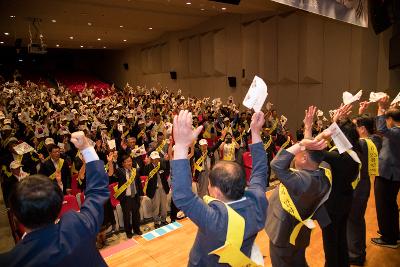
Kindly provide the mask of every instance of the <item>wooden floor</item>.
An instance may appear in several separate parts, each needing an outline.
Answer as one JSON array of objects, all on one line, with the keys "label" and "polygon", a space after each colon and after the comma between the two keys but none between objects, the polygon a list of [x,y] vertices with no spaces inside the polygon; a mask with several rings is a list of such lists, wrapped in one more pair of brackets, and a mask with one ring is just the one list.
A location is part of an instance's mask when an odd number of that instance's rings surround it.
[{"label": "wooden floor", "polygon": [[[140,237],[135,238],[140,244],[132,248],[125,250],[106,258],[106,262],[111,266],[119,267],[134,266],[146,267],[155,266],[172,267],[187,266],[188,256],[198,228],[188,219],[180,221],[183,227],[168,234],[151,241],[147,241]],[[370,237],[377,237],[377,222],[375,208],[375,204],[373,192],[371,192],[371,196],[369,200],[366,214],[367,232],[367,255],[366,266],[371,266],[387,267],[400,266],[400,248],[396,249],[384,248],[370,244]],[[306,252],[307,261],[310,267],[317,267],[324,266],[324,253],[322,243],[321,229],[317,228],[312,232],[311,243]],[[256,241],[265,257],[265,266],[271,266],[271,261],[269,255],[269,250],[268,246],[269,240],[264,230],[258,234]]]}]

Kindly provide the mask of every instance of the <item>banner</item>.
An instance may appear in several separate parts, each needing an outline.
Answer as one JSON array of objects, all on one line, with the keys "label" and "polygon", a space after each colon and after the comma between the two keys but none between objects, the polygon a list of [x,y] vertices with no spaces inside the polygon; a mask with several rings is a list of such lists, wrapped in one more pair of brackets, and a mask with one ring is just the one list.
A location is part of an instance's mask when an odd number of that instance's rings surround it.
[{"label": "banner", "polygon": [[273,1],[300,9],[334,19],[353,24],[359,26],[364,27],[368,27],[368,7],[367,0],[271,0]]}]

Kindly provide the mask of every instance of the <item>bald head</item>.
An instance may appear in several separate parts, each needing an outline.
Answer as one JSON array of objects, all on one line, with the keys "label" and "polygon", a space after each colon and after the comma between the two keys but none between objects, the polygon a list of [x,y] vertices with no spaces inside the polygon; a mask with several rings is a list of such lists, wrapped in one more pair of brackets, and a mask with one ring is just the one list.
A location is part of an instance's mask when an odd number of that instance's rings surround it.
[{"label": "bald head", "polygon": [[243,168],[238,163],[229,161],[218,161],[212,169],[210,173],[210,185],[219,189],[226,199],[231,200],[237,200],[243,197],[245,189],[246,184],[245,173]]}]

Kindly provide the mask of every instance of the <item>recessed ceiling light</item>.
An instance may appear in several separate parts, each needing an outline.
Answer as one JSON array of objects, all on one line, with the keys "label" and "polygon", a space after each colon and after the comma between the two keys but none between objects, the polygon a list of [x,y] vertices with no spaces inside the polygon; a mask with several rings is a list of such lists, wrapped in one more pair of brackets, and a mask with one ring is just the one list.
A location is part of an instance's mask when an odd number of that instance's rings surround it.
[{"label": "recessed ceiling light", "polygon": [[82,48],[85,46],[81,45],[79,46]]},{"label": "recessed ceiling light", "polygon": [[8,32],[4,32],[4,34],[8,36],[10,34]]},{"label": "recessed ceiling light", "polygon": [[59,47],[59,44],[56,44],[56,47]]},{"label": "recessed ceiling light", "polygon": [[103,46],[104,50],[106,47],[107,46]]},{"label": "recessed ceiling light", "polygon": [[125,39],[122,41],[126,42],[128,40]]},{"label": "recessed ceiling light", "polygon": [[101,41],[101,38],[97,38],[98,41]]},{"label": "recessed ceiling light", "polygon": [[191,5],[191,2],[186,2],[186,5]]},{"label": "recessed ceiling light", "polygon": [[203,11],[206,9],[202,8],[199,10]]},{"label": "recessed ceiling light", "polygon": [[54,22],[52,23],[56,23],[56,20],[54,19],[50,21]]},{"label": "recessed ceiling light", "polygon": [[4,44],[4,42],[2,41],[0,41],[0,44]]},{"label": "recessed ceiling light", "polygon": [[21,59],[17,60],[20,62],[23,62],[23,60]]},{"label": "recessed ceiling light", "polygon": [[15,18],[15,16],[14,15],[10,15],[10,18]]},{"label": "recessed ceiling light", "polygon": [[225,10],[226,10],[226,7],[223,7],[220,9]]},{"label": "recessed ceiling light", "polygon": [[125,26],[121,25],[118,27],[122,28]]},{"label": "recessed ceiling light", "polygon": [[69,39],[71,39],[71,40],[75,38],[72,36],[70,36]]},{"label": "recessed ceiling light", "polygon": [[90,22],[86,23],[89,25],[87,26],[92,26],[92,23]]},{"label": "recessed ceiling light", "polygon": [[151,30],[154,28],[150,27],[147,29]]}]

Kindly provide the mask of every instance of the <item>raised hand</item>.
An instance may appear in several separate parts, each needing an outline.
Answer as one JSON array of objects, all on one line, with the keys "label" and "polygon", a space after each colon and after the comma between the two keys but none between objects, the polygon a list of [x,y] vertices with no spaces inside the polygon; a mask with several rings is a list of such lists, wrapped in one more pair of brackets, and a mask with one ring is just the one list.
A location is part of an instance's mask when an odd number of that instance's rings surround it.
[{"label": "raised hand", "polygon": [[317,107],[315,106],[311,106],[306,110],[305,111],[305,117],[303,121],[304,123],[304,127],[307,128],[311,128],[314,121],[314,117],[317,110]]},{"label": "raised hand", "polygon": [[204,126],[200,126],[194,130],[192,130],[192,114],[186,110],[181,110],[179,114],[174,117],[173,126],[173,134],[176,148],[179,147],[189,148],[192,144],[197,138],[197,137],[200,133],[203,127]]},{"label": "raised hand", "polygon": [[350,115],[352,111],[351,110],[353,106],[351,104],[345,105],[342,103],[340,107],[340,108],[337,109],[332,119],[333,119],[333,122],[336,122],[341,119],[346,117],[346,116]]},{"label": "raised hand", "polygon": [[262,140],[260,134],[265,123],[264,114],[262,111],[258,111],[260,112],[257,112],[252,115],[252,119],[250,125],[251,132],[252,138],[252,142],[255,143],[262,142]]},{"label": "raised hand", "polygon": [[300,143],[308,150],[322,150],[326,148],[327,147],[327,143],[326,140],[322,139],[320,140],[316,139],[312,140],[308,139],[303,139]]},{"label": "raised hand", "polygon": [[71,141],[75,146],[76,148],[80,150],[84,150],[86,148],[90,147],[90,145],[87,138],[86,139],[85,135],[83,131],[79,131],[71,134]]},{"label": "raised hand", "polygon": [[370,103],[371,102],[365,101],[361,102],[360,101],[359,108],[359,113],[357,114],[361,115],[364,114]]}]

